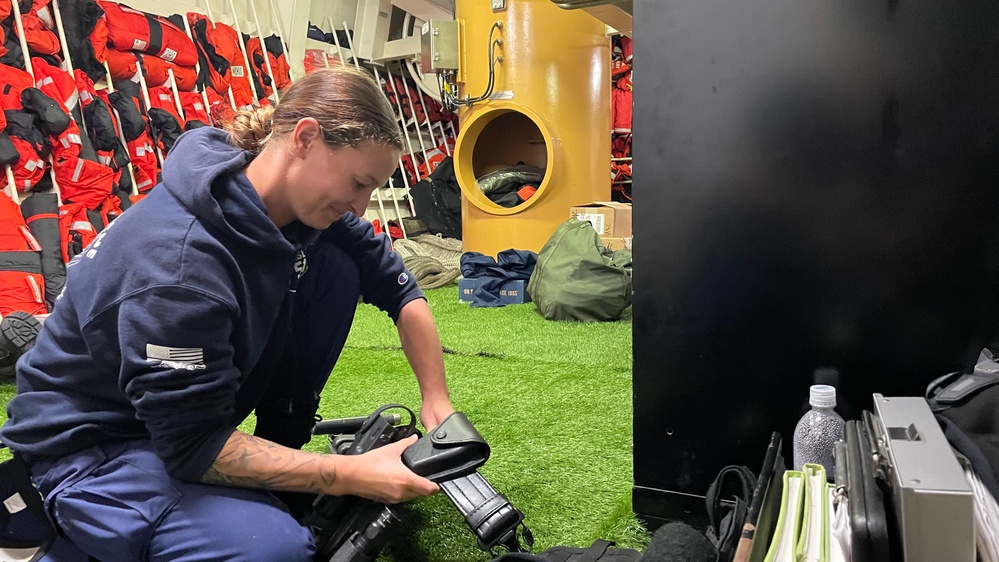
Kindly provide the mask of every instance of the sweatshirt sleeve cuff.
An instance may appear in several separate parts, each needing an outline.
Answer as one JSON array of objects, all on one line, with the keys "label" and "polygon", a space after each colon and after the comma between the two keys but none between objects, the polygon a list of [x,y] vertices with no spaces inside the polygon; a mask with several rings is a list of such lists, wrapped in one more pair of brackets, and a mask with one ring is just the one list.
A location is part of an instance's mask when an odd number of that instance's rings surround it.
[{"label": "sweatshirt sleeve cuff", "polygon": [[399,316],[403,308],[410,302],[417,299],[421,299],[426,300],[424,293],[417,287],[415,291],[410,291],[404,294],[399,303],[398,307],[391,311],[387,312],[392,319],[393,323],[398,323]]},{"label": "sweatshirt sleeve cuff", "polygon": [[200,446],[193,450],[191,454],[183,458],[176,458],[166,461],[167,470],[170,475],[180,480],[188,482],[199,482],[215,461],[225,444],[236,429],[231,427],[223,427],[205,437]]}]

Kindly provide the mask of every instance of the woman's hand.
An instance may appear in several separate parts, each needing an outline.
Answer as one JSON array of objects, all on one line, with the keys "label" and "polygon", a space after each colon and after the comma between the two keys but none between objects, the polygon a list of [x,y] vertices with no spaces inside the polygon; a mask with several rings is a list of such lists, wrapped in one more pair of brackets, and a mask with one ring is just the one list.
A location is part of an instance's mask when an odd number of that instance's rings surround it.
[{"label": "woman's hand", "polygon": [[402,463],[401,456],[404,450],[417,441],[417,437],[413,435],[405,439],[384,446],[359,455],[345,455],[337,457],[336,475],[331,493],[338,495],[355,495],[383,503],[392,504],[430,495],[440,490],[438,485],[412,472]]},{"label": "woman's hand", "polygon": [[424,399],[420,409],[420,420],[424,427],[429,432],[438,426],[446,418],[455,411],[449,399],[445,398],[435,400],[430,400]]}]

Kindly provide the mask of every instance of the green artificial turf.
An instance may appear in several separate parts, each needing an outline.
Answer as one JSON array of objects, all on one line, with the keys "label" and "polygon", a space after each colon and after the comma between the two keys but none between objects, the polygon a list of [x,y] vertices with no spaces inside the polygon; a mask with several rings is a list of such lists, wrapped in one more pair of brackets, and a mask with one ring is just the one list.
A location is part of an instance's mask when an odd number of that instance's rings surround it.
[{"label": "green artificial turf", "polygon": [[[458,301],[455,285],[426,292],[445,347],[445,362],[453,406],[465,413],[492,447],[491,459],[478,471],[525,514],[537,551],[555,545],[587,546],[598,537],[612,540],[625,547],[643,549],[649,537],[631,512],[632,459],[631,318],[612,323],[581,324],[545,321],[531,304],[478,310]],[[323,393],[320,413],[324,418],[366,415],[384,403],[399,402],[418,412],[419,390],[399,345],[398,335],[388,317],[370,305],[360,305],[346,348]],[[450,562],[489,560],[443,493],[413,503],[405,526],[381,560]],[[325,452],[325,437],[318,436],[305,448]],[[12,385],[0,385],[0,402],[5,404],[13,392]],[[252,416],[242,429],[252,430]]]}]

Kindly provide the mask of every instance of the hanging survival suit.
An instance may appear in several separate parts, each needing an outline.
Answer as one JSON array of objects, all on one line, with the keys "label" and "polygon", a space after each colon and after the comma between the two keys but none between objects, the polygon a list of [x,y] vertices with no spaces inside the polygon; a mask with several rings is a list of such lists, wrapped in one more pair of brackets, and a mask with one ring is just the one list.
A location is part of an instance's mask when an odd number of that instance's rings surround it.
[{"label": "hanging survival suit", "polygon": [[138,81],[140,65],[145,71],[144,77],[149,87],[154,87],[166,84],[169,79],[168,71],[172,70],[179,90],[192,90],[196,87],[197,77],[197,71],[191,67],[183,67],[154,56],[147,55],[134,51],[122,51],[115,49],[108,49],[106,53],[108,65],[113,80],[127,80]]},{"label": "hanging survival suit", "polygon": [[42,247],[32,234],[21,214],[21,210],[13,200],[7,197],[0,197],[0,315],[6,315],[15,311],[23,311],[32,314],[44,314],[48,312],[45,302],[45,281],[42,274],[41,255]]},{"label": "hanging survival suit", "polygon": [[108,44],[121,51],[135,50],[158,57],[181,66],[194,67],[198,61],[197,51],[193,43],[184,30],[179,28],[164,17],[151,14],[120,4],[104,0],[97,1],[105,13],[108,32]]}]

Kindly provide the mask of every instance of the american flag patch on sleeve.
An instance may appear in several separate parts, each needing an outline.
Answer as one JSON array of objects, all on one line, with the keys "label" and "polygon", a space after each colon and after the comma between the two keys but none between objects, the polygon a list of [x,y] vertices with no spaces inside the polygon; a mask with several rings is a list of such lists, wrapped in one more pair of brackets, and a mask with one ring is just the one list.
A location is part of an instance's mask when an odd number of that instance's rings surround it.
[{"label": "american flag patch on sleeve", "polygon": [[151,344],[146,344],[146,350],[147,360],[156,360],[195,365],[203,364],[204,360],[203,348],[184,348],[170,347]]}]

